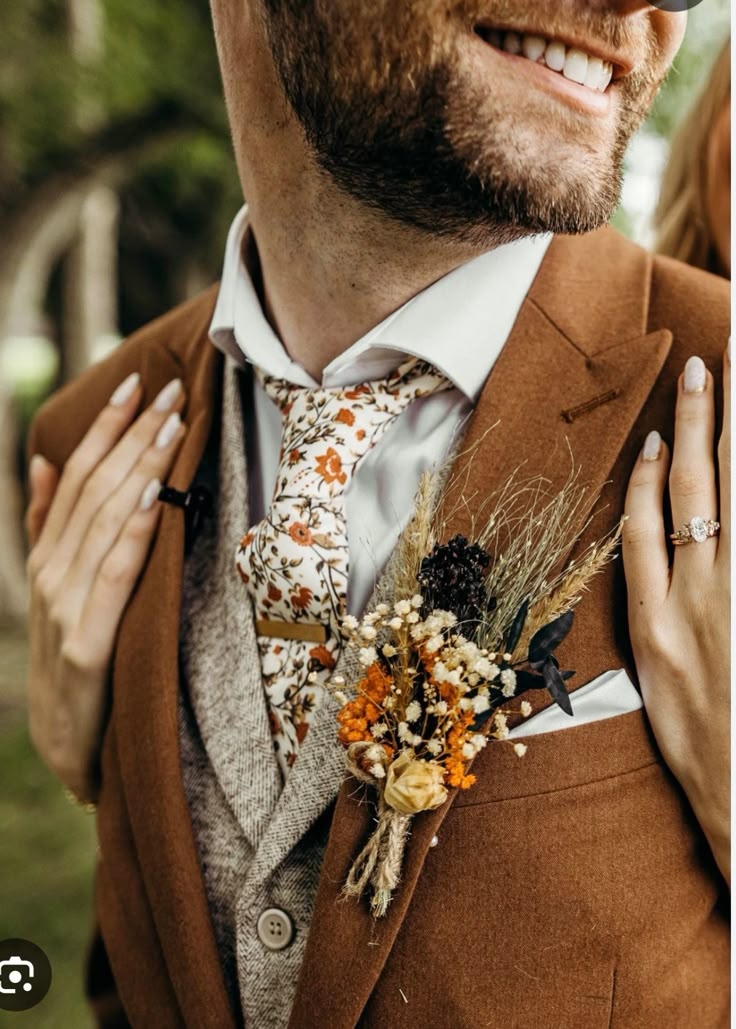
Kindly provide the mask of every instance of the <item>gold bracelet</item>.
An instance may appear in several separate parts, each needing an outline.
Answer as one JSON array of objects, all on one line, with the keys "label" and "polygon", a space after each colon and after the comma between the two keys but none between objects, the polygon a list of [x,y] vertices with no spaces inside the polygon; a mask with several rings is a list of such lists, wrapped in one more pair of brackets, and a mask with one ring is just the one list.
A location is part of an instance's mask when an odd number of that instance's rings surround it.
[{"label": "gold bracelet", "polygon": [[67,799],[76,806],[81,806],[86,812],[91,813],[96,812],[96,803],[89,801],[85,801],[80,798],[69,788],[65,788],[64,792]]}]

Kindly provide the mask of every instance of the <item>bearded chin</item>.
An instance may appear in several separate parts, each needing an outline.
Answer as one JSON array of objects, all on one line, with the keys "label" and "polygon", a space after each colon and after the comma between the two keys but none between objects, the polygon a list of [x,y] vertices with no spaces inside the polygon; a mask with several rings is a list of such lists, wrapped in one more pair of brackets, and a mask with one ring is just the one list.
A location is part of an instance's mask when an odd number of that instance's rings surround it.
[{"label": "bearded chin", "polygon": [[[317,163],[343,192],[391,220],[424,233],[483,249],[535,233],[580,234],[599,228],[609,220],[619,202],[624,152],[638,121],[629,105],[614,140],[602,154],[591,145],[587,154],[569,126],[565,137],[575,140],[575,147],[542,145],[524,127],[523,111],[492,110],[487,96],[474,96],[467,83],[456,80],[452,61],[428,61],[407,75],[398,60],[389,80],[380,77],[375,66],[362,68],[353,48],[354,63],[339,60],[339,69],[327,67],[341,47],[328,47],[330,33],[310,47],[304,45],[304,32],[315,34],[319,22],[302,23],[299,41],[293,33],[295,22],[291,21],[288,32],[271,32],[272,52],[288,99]],[[321,52],[326,58],[324,65],[304,59],[309,52]]]},{"label": "bearded chin", "polygon": [[603,163],[598,159],[575,169],[520,154],[503,117],[465,126],[460,118],[448,124],[447,74],[436,72],[419,93],[410,98],[395,97],[389,115],[379,122],[369,113],[376,110],[375,98],[356,98],[343,110],[333,102],[330,106],[331,118],[316,124],[304,110],[297,111],[317,162],[343,192],[391,220],[438,237],[483,249],[537,233],[580,234],[599,228],[610,219],[619,201],[626,139],[618,139]]}]

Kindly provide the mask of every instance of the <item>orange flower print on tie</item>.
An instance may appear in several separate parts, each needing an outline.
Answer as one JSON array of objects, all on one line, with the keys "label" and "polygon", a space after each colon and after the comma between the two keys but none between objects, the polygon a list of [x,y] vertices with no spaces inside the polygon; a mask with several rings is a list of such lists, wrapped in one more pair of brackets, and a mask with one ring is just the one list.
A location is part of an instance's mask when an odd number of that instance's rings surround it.
[{"label": "orange flower print on tie", "polygon": [[343,395],[345,399],[353,400],[357,400],[366,395],[371,393],[371,388],[369,384],[365,383],[359,385],[352,389],[345,391]]},{"label": "orange flower print on tie", "polygon": [[313,592],[308,587],[302,586],[297,592],[291,595],[290,599],[293,607],[298,610],[307,608],[312,600]]},{"label": "orange flower print on tie", "polygon": [[294,542],[302,546],[311,546],[313,542],[313,536],[311,530],[304,523],[294,522],[289,528],[289,535]]},{"label": "orange flower print on tie", "polygon": [[310,649],[309,654],[310,658],[324,668],[330,669],[334,667],[336,663],[334,655],[328,648],[321,644]]},{"label": "orange flower print on tie", "polygon": [[316,457],[316,465],[317,471],[323,478],[326,483],[339,482],[340,485],[344,485],[347,481],[347,477],[342,467],[342,461],[340,456],[334,448],[328,448],[326,454]]},{"label": "orange flower print on tie", "polygon": [[355,415],[349,408],[341,408],[335,417],[335,422],[340,422],[348,426],[353,426],[355,422]]}]

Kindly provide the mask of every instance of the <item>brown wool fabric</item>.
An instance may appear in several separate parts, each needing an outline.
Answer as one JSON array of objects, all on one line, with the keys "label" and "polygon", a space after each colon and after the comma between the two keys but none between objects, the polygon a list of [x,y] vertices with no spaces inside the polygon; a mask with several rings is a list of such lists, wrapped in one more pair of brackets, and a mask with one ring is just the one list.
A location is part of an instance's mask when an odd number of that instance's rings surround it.
[{"label": "brown wool fabric", "polygon": [[[266,882],[322,817],[330,828],[291,1012],[289,1029],[477,1026],[645,1029],[721,1029],[729,1024],[727,892],[682,792],[663,764],[641,711],[531,739],[522,761],[501,744],[488,747],[475,762],[476,787],[415,820],[401,886],[385,920],[373,926],[364,904],[340,902],[339,887],[370,826],[371,810],[355,781],[330,784],[333,725],[325,721],[311,760],[319,787],[306,795],[307,813],[265,825],[258,879]],[[700,354],[715,377],[720,424],[721,356],[729,336],[728,284],[665,258],[653,258],[609,228],[586,236],[555,238],[477,405],[463,441],[467,447],[499,420],[480,445],[471,482],[481,499],[523,461],[530,474],[544,472],[557,488],[569,473],[568,443],[593,496],[604,484],[601,509],[577,547],[603,534],[621,515],[628,477],[647,432],[655,427],[671,440],[677,378],[690,354]],[[104,740],[97,821],[101,851],[95,882],[95,919],[87,968],[87,989],[100,1026],[229,1027],[235,1026],[218,940],[184,787],[179,732],[179,640],[184,564],[184,527],[180,510],[165,508],[149,561],[123,618],[114,660],[112,712]],[[222,360],[206,337],[216,295],[215,288],[137,333],[111,357],[53,396],[34,421],[29,448],[61,467],[117,384],[134,369],[142,374],[147,401],[174,375],[185,379],[189,430],[168,483],[186,490],[200,465],[211,430],[219,424]],[[636,682],[628,640],[624,569],[618,560],[599,577],[577,612],[575,629],[560,649],[561,664],[576,671],[570,690],[610,668],[625,667]],[[569,423],[561,413],[611,391],[617,396]],[[448,528],[467,532],[468,511],[458,507]]]}]

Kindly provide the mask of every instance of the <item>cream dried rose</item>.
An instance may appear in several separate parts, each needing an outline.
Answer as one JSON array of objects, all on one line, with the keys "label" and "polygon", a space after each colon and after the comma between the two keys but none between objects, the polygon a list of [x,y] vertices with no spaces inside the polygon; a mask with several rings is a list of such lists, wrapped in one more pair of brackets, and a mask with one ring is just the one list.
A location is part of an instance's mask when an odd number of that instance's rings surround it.
[{"label": "cream dried rose", "polygon": [[436,762],[416,759],[412,751],[404,751],[388,768],[384,793],[385,802],[395,810],[404,815],[413,815],[423,811],[437,808],[447,799],[448,791],[444,784],[444,769]]}]

